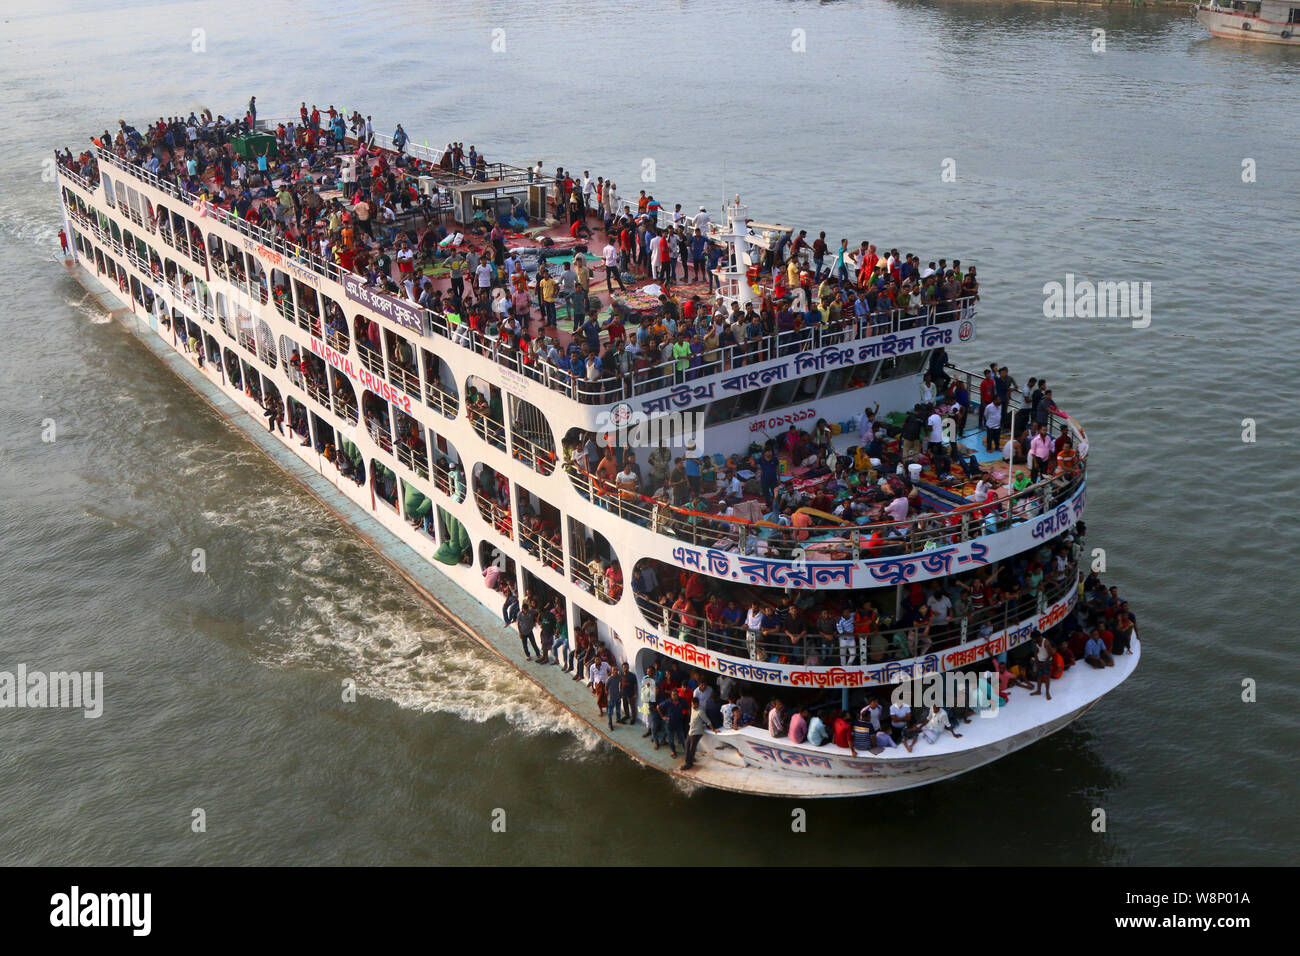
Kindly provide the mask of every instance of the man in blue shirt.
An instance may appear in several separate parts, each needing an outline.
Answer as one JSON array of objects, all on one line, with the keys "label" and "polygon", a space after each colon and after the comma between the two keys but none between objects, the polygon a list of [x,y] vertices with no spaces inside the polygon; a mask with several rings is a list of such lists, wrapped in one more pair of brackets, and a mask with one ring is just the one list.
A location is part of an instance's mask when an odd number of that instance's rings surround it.
[{"label": "man in blue shirt", "polygon": [[1114,661],[1110,653],[1106,648],[1099,631],[1094,631],[1093,636],[1086,642],[1084,654],[1085,661],[1094,668],[1101,669],[1108,666],[1113,666]]},{"label": "man in blue shirt", "polygon": [[655,706],[666,728],[670,751],[673,757],[677,756],[676,744],[679,740],[686,746],[684,719],[680,708],[672,697],[665,694],[657,701]]},{"label": "man in blue shirt", "polygon": [[684,469],[693,494],[698,495],[701,490],[701,462],[693,442],[690,442],[684,457]]},{"label": "man in blue shirt", "polygon": [[871,309],[866,298],[860,293],[855,293],[854,312],[857,321],[859,337],[867,337],[870,333],[870,322],[869,317]]},{"label": "man in blue shirt", "polygon": [[708,271],[708,287],[711,292],[719,286],[719,281],[716,276],[715,273],[721,258],[721,248],[717,245],[709,242],[707,255]]},{"label": "man in blue shirt", "polygon": [[805,329],[804,340],[811,340],[814,347],[818,347],[820,343],[821,321],[822,317],[820,309],[810,304],[803,317]]},{"label": "man in blue shirt", "polygon": [[600,331],[593,318],[587,317],[581,326],[581,331],[583,332],[587,346],[591,351],[599,353],[600,347]]}]

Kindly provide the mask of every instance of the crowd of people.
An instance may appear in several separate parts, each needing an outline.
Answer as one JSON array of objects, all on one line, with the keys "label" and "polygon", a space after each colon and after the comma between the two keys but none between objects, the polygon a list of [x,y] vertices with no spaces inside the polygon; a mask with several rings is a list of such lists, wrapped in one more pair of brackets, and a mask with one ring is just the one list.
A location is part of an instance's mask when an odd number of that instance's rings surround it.
[{"label": "crowd of people", "polygon": [[[92,144],[300,250],[306,263],[356,274],[373,288],[408,299],[439,317],[444,333],[531,375],[607,400],[664,382],[679,383],[823,344],[928,322],[938,313],[968,314],[980,296],[976,268],[841,240],[837,249],[803,231],[768,241],[761,265],[744,278],[760,290],[757,304],[721,306],[711,295],[724,254],[707,211],[667,213],[651,194],[623,201],[612,181],[538,163],[525,176],[551,187],[553,220],[568,224],[569,240],[556,247],[573,257],[556,268],[542,260],[546,242],[524,251],[506,244],[532,222],[516,201],[481,222],[444,223],[438,197],[418,189],[421,175],[487,181],[492,169],[475,147],[450,142],[436,162],[407,155],[409,138],[399,124],[389,149],[378,147],[371,117],[301,106],[298,121],[279,124],[251,153],[235,147],[257,129],[255,99],[242,116],[161,117],[142,133],[124,121]],[[638,519],[669,532],[689,528],[745,553],[793,555],[819,531],[814,515],[831,516],[856,557],[890,552],[909,518],[932,515],[936,527],[951,527],[951,513],[922,495],[902,466],[919,463],[929,484],[962,490],[976,522],[992,516],[1006,492],[963,443],[941,427],[950,418],[962,437],[972,419],[982,428],[985,451],[1002,450],[1012,494],[1044,476],[1075,473],[1086,455],[1065,427],[1051,435],[1057,407],[1047,383],[1033,378],[1022,388],[997,364],[986,370],[977,390],[948,374],[942,349],[933,357],[915,407],[895,426],[868,408],[858,420],[859,444],[843,455],[832,447],[835,424],[822,420],[719,462],[690,450],[680,456],[654,448],[642,467],[634,449],[598,448],[593,434],[564,442],[564,462],[609,501],[642,503]],[[952,642],[962,617],[1020,616],[1074,579],[1083,528],[1010,561],[908,590],[897,606],[883,607],[850,591],[777,596],[746,594],[695,574],[644,561],[630,583],[641,608],[666,636],[768,662],[853,665],[916,656]],[[640,723],[655,745],[684,750],[688,767],[703,733],[754,725],[796,743],[837,744],[854,753],[935,740],[970,717],[960,708],[899,712],[874,693],[848,711],[810,694],[760,700],[761,689],[658,658],[640,678],[603,643],[591,618],[570,633],[563,600],[552,594],[519,596],[497,569],[506,625],[516,627],[528,659],[559,666],[589,686],[608,725]],[[991,661],[1001,703],[1018,687],[1049,696],[1052,682],[1078,663],[1107,668],[1131,646],[1137,615],[1092,573],[1080,583],[1081,601],[1061,627]],[[335,303],[309,303],[331,345],[378,344],[379,327],[368,320],[351,327]],[[647,312],[616,304],[603,316],[593,269],[603,268],[607,295],[647,278],[661,284],[657,307]],[[527,550],[560,567],[560,528],[540,515],[523,513],[519,532]],[[589,589],[616,601],[624,582],[618,563],[595,558],[586,567]],[[96,152],[63,150],[57,162],[92,184],[100,179]],[[495,435],[502,411],[471,388],[466,407]],[[463,497],[466,479],[459,462],[438,458],[436,477]],[[506,521],[511,519],[508,489],[503,484],[475,489]],[[328,442],[321,450],[347,476],[364,482],[365,469]],[[323,392],[324,363],[295,353],[297,371]],[[260,396],[270,429],[283,429],[287,412],[278,396]],[[287,416],[292,430],[305,436],[306,410],[296,404]],[[419,369],[409,348],[388,350],[404,368]],[[270,292],[282,312],[292,300],[281,285]],[[243,278],[238,256],[218,264]],[[381,495],[397,494],[379,477]]]},{"label": "crowd of people", "polygon": [[[875,557],[947,543],[1034,516],[1068,492],[1082,472],[1086,439],[1076,448],[1069,422],[1043,381],[1034,377],[1021,387],[1003,365],[986,367],[979,387],[947,372],[945,351],[935,351],[913,408],[887,422],[876,406],[866,407],[854,422],[833,423],[821,418],[808,430],[791,424],[786,432],[726,457],[705,455],[690,441],[677,449],[621,447],[606,436],[575,430],[562,439],[561,461],[591,501],[658,532],[719,549],[779,557],[796,556],[812,548],[826,556]],[[1049,499],[1025,492],[1046,479],[1058,479]],[[994,462],[979,460],[980,444],[1002,455]],[[993,420],[983,431],[966,431],[970,420]],[[851,427],[850,439],[835,440]]]},{"label": "crowd of people", "polygon": [[[445,183],[486,176],[490,167],[475,147],[450,142],[437,161],[407,155],[408,134],[398,125],[390,148],[378,146],[370,117],[301,104],[299,119],[260,131],[253,103],[236,119],[204,113],[160,118],[141,132],[124,121],[91,141],[126,162],[299,250],[301,259],[319,270],[327,265],[363,277],[370,286],[419,304],[437,317],[433,328],[520,371],[592,402],[683,381],[717,370],[736,368],[816,345],[927,322],[937,312],[970,309],[979,294],[975,269],[944,259],[929,262],[863,241],[854,251],[844,239],[832,257],[823,236],[808,243],[806,230],[771,241],[760,266],[745,278],[760,290],[758,305],[724,307],[711,297],[725,248],[711,237],[712,220],[704,208],[688,217],[678,204],[670,214],[644,190],[636,201],[621,199],[612,180],[560,168],[544,172],[541,162],[518,175],[549,185],[553,222],[568,222],[568,241],[520,235],[532,222],[518,203],[469,224],[445,223],[438,197],[419,190],[420,177],[432,175]],[[655,306],[642,312],[614,301],[606,313],[594,293],[593,268],[604,268],[607,291],[647,278],[663,284]],[[68,149],[55,154],[64,167],[97,182],[98,161],[93,149],[74,156]],[[346,350],[346,321],[313,303],[312,311]],[[232,250],[213,266],[243,279],[243,266]],[[542,258],[554,250],[574,256],[558,269]],[[706,283],[676,295],[678,277]],[[279,304],[291,299],[289,289],[269,290]],[[571,329],[560,333],[561,308]],[[273,146],[250,134],[269,133]],[[447,272],[436,279],[426,274],[440,267]]]},{"label": "crowd of people", "polygon": [[[812,747],[834,745],[855,757],[899,747],[909,752],[921,742],[934,745],[945,732],[961,738],[958,729],[982,708],[1008,705],[1017,689],[1051,700],[1051,685],[1074,667],[1110,668],[1120,656],[1132,652],[1138,618],[1114,586],[1105,587],[1096,571],[1085,575],[1076,571],[1086,529],[1081,522],[1075,530],[1037,552],[965,576],[910,588],[899,618],[913,618],[894,634],[907,633],[905,641],[890,647],[877,645],[875,635],[888,632],[890,623],[870,600],[858,603],[853,592],[806,592],[761,609],[755,601],[746,612],[734,598],[709,593],[714,584],[689,573],[677,601],[643,604],[651,622],[662,612],[664,631],[691,640],[691,633],[669,630],[701,604],[710,609],[698,617],[699,627],[742,631],[756,626],[781,634],[789,653],[768,655],[768,661],[849,664],[884,658],[890,649],[903,656],[925,651],[924,636],[968,612],[1017,601],[1027,613],[1036,605],[1036,594],[1050,580],[1078,590],[1078,601],[1062,622],[1047,632],[1034,631],[1031,640],[967,668],[984,674],[992,693],[985,698],[914,707],[887,687],[852,692],[857,699],[846,709],[839,693],[772,688],[692,668],[665,656],[654,654],[639,677],[627,661],[620,662],[599,637],[595,620],[589,617],[570,639],[563,599],[544,588],[519,600],[512,580],[494,565],[484,572],[490,586],[503,594],[503,622],[517,628],[526,658],[542,666],[555,665],[586,684],[610,730],[636,725],[654,746],[685,755],[684,769],[693,766],[696,749],[704,734],[754,727],[774,738]],[[644,585],[635,583],[641,598],[648,598]],[[814,630],[799,619],[819,621]]]}]

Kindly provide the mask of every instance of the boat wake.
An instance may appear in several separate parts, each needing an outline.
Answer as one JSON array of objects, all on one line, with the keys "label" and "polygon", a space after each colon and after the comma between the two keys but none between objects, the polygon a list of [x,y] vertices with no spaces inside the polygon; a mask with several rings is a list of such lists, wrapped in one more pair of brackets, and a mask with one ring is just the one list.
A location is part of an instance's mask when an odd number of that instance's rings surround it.
[{"label": "boat wake", "polygon": [[57,237],[59,228],[59,220],[38,216],[34,216],[10,209],[2,209],[0,213],[0,235],[25,242],[50,254],[51,258],[57,259],[59,254],[59,245]]},{"label": "boat wake", "polygon": [[[428,613],[372,609],[368,598],[355,591],[347,594],[308,595],[301,604],[302,626],[290,641],[262,656],[267,666],[323,668],[355,680],[359,694],[387,700],[402,708],[430,713],[447,713],[480,724],[502,717],[514,731],[528,735],[563,733],[574,739],[574,758],[602,749],[601,738],[514,670],[453,629],[428,622]],[[310,573],[310,559],[302,563],[302,570]]]}]

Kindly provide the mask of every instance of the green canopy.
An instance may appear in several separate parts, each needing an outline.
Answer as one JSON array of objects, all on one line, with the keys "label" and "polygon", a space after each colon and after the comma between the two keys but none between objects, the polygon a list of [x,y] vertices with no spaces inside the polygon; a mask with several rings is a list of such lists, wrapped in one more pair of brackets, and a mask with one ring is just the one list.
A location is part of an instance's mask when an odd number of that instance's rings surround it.
[{"label": "green canopy", "polygon": [[338,449],[349,461],[358,466],[362,465],[363,459],[361,453],[357,447],[346,438],[340,435]]},{"label": "green canopy", "polygon": [[447,532],[447,540],[433,555],[434,559],[449,565],[457,565],[461,563],[463,558],[471,553],[471,546],[470,539],[462,524],[444,509],[439,507],[438,511],[443,525]]},{"label": "green canopy", "polygon": [[422,520],[432,513],[432,503],[428,497],[424,495],[409,483],[403,481],[404,489],[404,497],[405,513],[410,520]]},{"label": "green canopy", "polygon": [[265,156],[269,159],[277,158],[277,140],[273,134],[256,132],[231,139],[232,148],[236,156],[248,160],[255,160],[260,156]]}]

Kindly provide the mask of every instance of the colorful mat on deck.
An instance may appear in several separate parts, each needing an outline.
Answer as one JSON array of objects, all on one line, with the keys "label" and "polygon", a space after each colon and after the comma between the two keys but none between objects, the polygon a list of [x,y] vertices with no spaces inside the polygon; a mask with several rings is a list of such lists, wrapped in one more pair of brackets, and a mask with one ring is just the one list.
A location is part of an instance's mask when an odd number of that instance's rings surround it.
[{"label": "colorful mat on deck", "polygon": [[698,295],[703,300],[711,299],[712,295],[706,283],[690,284],[674,284],[665,289],[658,283],[649,283],[624,293],[620,292],[616,297],[625,303],[635,311],[646,312],[656,309],[659,304],[658,297],[661,292],[666,292],[680,303],[688,299],[693,295]]}]

